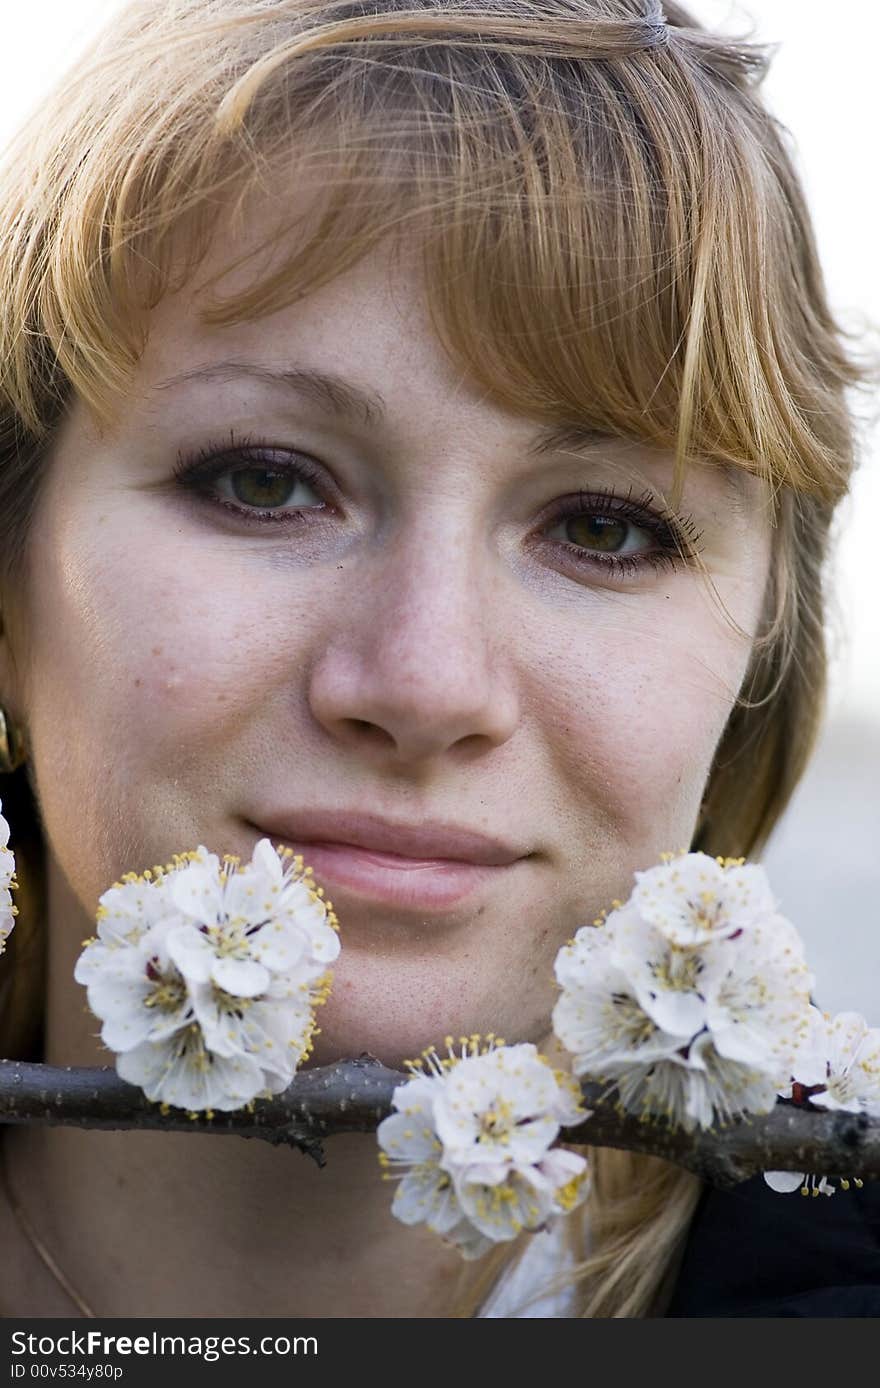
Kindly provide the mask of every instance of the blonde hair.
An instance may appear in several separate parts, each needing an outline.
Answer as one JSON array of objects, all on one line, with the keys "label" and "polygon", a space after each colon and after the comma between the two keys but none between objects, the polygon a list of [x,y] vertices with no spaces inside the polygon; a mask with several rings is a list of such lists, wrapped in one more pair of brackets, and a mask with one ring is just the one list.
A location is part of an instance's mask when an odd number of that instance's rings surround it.
[{"label": "blonde hair", "polygon": [[[758,47],[708,34],[678,5],[644,0],[134,0],[7,151],[0,182],[0,580],[11,593],[26,569],[27,536],[54,435],[74,392],[101,418],[112,417],[143,347],[146,312],[197,272],[223,212],[240,226],[255,198],[275,203],[278,215],[265,243],[282,257],[236,297],[214,297],[206,321],[226,323],[279,309],[328,281],[384,240],[420,250],[432,323],[451,357],[502,407],[561,426],[584,426],[675,450],[677,490],[692,458],[718,458],[762,477],[772,498],[776,539],[763,626],[710,771],[694,847],[730,856],[760,853],[807,762],[821,717],[825,685],[823,570],[833,509],[846,491],[853,463],[852,426],[844,394],[861,373],[829,311],[803,197],[781,129],[757,99],[767,57]],[[585,1315],[634,1316],[649,1313],[693,1211],[699,1184],[676,1168],[621,1152],[594,1152],[593,1251],[579,1271]],[[6,1046],[22,1048],[33,1007],[40,957],[23,921],[11,939],[32,965],[6,971],[18,992],[4,1006]],[[8,792],[25,804],[13,844],[36,814],[22,772]],[[300,214],[296,190],[309,186],[308,214]]]}]

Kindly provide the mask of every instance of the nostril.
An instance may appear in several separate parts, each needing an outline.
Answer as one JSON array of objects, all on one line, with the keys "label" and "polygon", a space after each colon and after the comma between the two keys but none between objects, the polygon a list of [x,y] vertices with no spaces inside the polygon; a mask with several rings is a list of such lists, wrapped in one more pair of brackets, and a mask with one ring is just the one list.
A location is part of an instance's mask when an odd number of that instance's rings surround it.
[{"label": "nostril", "polygon": [[377,725],[367,720],[349,719],[347,721],[350,728],[356,731],[360,734],[369,736],[373,740],[383,742],[393,741],[391,734]]}]

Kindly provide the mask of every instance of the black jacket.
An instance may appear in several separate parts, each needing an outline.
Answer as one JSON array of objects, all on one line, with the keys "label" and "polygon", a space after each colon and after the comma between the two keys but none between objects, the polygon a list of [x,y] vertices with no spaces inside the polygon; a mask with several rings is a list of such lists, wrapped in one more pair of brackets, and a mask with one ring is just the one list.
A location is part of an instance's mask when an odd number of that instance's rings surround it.
[{"label": "black jacket", "polygon": [[667,1317],[880,1317],[880,1181],[866,1182],[862,1189],[838,1190],[832,1197],[775,1193],[760,1176],[730,1191],[706,1190],[694,1217]]}]

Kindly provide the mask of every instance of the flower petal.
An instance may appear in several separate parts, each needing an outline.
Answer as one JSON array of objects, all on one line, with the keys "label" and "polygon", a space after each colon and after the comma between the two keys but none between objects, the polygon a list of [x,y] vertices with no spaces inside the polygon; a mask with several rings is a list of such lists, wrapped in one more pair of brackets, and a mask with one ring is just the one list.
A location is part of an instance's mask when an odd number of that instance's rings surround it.
[{"label": "flower petal", "polygon": [[235,996],[247,998],[255,997],[263,993],[268,986],[270,976],[268,970],[263,964],[251,959],[236,959],[227,957],[217,960],[213,965],[212,976],[215,983],[226,992]]},{"label": "flower petal", "polygon": [[801,1188],[805,1180],[805,1173],[794,1173],[786,1171],[772,1171],[763,1173],[765,1181],[770,1188],[779,1193],[790,1193]]},{"label": "flower petal", "polygon": [[175,925],[168,933],[166,944],[169,956],[184,977],[194,983],[206,983],[210,979],[215,958],[215,954],[208,938],[191,923]]}]

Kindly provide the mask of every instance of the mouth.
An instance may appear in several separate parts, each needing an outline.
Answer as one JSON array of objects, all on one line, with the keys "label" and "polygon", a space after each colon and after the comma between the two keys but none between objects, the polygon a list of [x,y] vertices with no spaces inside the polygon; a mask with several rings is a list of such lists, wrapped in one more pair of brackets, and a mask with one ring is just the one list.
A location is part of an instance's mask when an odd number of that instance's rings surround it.
[{"label": "mouth", "polygon": [[458,904],[478,887],[507,872],[509,868],[439,859],[416,859],[362,849],[345,843],[318,843],[289,844],[312,869],[318,883],[325,884],[335,900],[340,888],[367,901],[424,911],[441,911]]},{"label": "mouth", "polygon": [[428,914],[441,913],[461,904],[483,887],[490,888],[527,856],[497,841],[441,826],[392,826],[371,816],[348,816],[332,836],[313,816],[307,828],[270,822],[248,825],[262,835],[293,849],[312,870],[319,885],[324,885],[337,911],[349,899]]}]

